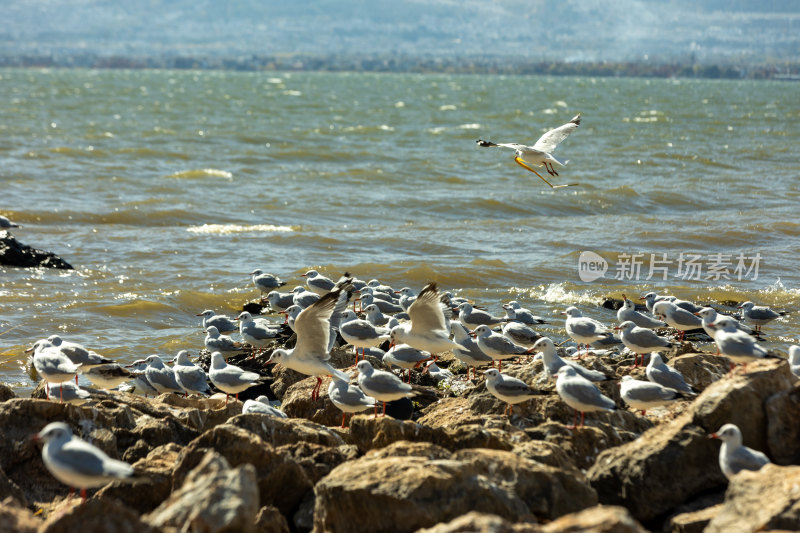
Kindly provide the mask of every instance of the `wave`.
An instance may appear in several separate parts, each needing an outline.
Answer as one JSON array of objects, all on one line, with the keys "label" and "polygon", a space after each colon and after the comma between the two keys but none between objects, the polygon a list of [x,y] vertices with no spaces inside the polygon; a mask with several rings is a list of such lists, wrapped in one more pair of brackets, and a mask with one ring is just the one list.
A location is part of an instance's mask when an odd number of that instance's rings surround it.
[{"label": "wave", "polygon": [[223,178],[229,180],[229,181],[233,179],[233,173],[224,170],[209,168],[203,169],[193,169],[176,172],[167,176],[167,178],[182,179],[199,179],[208,177]]},{"label": "wave", "polygon": [[242,225],[236,224],[204,224],[201,226],[192,226],[186,229],[188,232],[200,234],[209,234],[226,235],[238,233],[286,233],[295,231],[295,229],[289,226],[278,226],[270,224]]}]

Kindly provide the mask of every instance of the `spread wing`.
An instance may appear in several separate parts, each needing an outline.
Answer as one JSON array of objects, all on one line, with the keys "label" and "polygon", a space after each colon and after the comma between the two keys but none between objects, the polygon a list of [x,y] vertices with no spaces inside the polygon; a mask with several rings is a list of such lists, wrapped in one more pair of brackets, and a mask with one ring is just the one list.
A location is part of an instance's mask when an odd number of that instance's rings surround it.
[{"label": "spread wing", "polygon": [[533,147],[536,150],[547,153],[554,151],[557,146],[571,133],[577,129],[581,121],[581,117],[579,113],[567,123],[557,128],[551,130],[542,135],[538,140]]},{"label": "spread wing", "polygon": [[327,294],[298,314],[294,324],[297,337],[297,342],[293,353],[301,356],[313,354],[321,357],[325,360],[329,359],[328,346],[330,338],[330,320],[342,291],[338,289]]},{"label": "spread wing", "polygon": [[431,282],[424,287],[417,298],[408,309],[408,313],[410,317],[412,326],[411,331],[415,333],[420,332],[426,332],[432,330],[445,330],[445,318],[440,303],[438,289],[436,283]]}]

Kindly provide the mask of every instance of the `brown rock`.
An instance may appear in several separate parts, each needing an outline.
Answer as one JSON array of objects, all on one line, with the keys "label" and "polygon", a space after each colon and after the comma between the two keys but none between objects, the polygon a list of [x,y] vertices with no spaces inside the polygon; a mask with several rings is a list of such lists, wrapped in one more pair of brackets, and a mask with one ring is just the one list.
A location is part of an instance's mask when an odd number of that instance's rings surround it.
[{"label": "brown rock", "polygon": [[155,531],[147,523],[143,522],[138,513],[113,499],[93,499],[83,504],[77,504],[65,507],[63,512],[53,513],[39,529],[39,533],[106,533],[110,531],[121,533],[147,533]]},{"label": "brown rock", "polygon": [[16,396],[12,389],[8,385],[0,383],[0,402],[4,402],[8,400],[16,397]]},{"label": "brown rock", "polygon": [[371,415],[355,415],[350,422],[350,440],[363,452],[373,449],[381,448],[398,441],[417,441],[434,442],[447,447],[448,438],[445,430],[438,428],[432,428],[410,421],[397,420],[390,417],[381,417],[375,418]]},{"label": "brown rock", "polygon": [[736,423],[742,430],[745,445],[762,450],[766,449],[766,430],[765,401],[774,394],[792,387],[793,379],[785,361],[766,361],[749,365],[748,373],[721,380],[711,385],[690,405],[685,414],[646,432],[639,439],[602,452],[587,474],[603,503],[625,505],[638,520],[648,521],[668,512],[681,504],[702,493],[724,485],[725,479],[718,467],[719,445],[708,439],[708,435],[725,423]]},{"label": "brown rock", "polygon": [[239,427],[257,435],[274,446],[278,446],[295,443],[301,441],[328,446],[340,446],[346,443],[340,435],[337,428],[331,428],[302,419],[285,419],[263,414],[247,414],[234,417],[228,421],[228,425]]},{"label": "brown rock", "polygon": [[698,353],[691,353],[678,356],[669,361],[669,365],[672,366],[683,375],[688,384],[702,391],[712,383],[724,377],[728,373],[729,367],[729,360],[724,357],[714,355],[709,353],[700,352]]},{"label": "brown rock", "polygon": [[26,508],[18,501],[12,497],[5,497],[0,504],[0,531],[6,532],[23,533],[36,533],[42,522],[34,516],[32,512]]},{"label": "brown rock", "polygon": [[471,511],[446,523],[441,523],[429,528],[420,529],[416,533],[537,533],[541,530],[534,523],[518,523],[514,524],[507,520],[501,517],[496,515]]},{"label": "brown rock", "polygon": [[290,531],[287,520],[276,507],[270,506],[265,506],[260,509],[255,521],[255,531],[258,533],[289,533]]},{"label": "brown rock", "polygon": [[302,441],[292,444],[288,444],[276,448],[279,453],[284,453],[296,461],[299,466],[303,469],[311,483],[314,484],[329,473],[334,468],[344,462],[355,459],[359,456],[358,449],[352,445],[343,445],[335,447],[321,445]]},{"label": "brown rock", "polygon": [[710,521],[705,531],[711,533],[738,531],[752,531],[779,530],[796,531],[800,530],[800,466],[791,466],[783,467],[769,463],[758,471],[742,471],[731,478],[725,497],[725,501],[718,513]]},{"label": "brown rock", "polygon": [[791,388],[776,393],[766,401],[767,429],[767,446],[764,450],[776,464],[786,465],[800,463],[800,423],[800,388],[800,382],[796,382]]},{"label": "brown rock", "polygon": [[281,405],[282,410],[290,417],[307,419],[318,424],[329,426],[341,425],[341,412],[330,400],[327,393],[328,387],[332,378],[324,376],[320,391],[320,397],[316,400],[311,400],[312,389],[317,385],[316,377],[306,377],[289,386],[284,393]]},{"label": "brown rock", "polygon": [[575,513],[566,515],[549,523],[541,528],[541,533],[644,533],[648,532],[631,516],[628,510],[623,507],[598,505]]},{"label": "brown rock", "polygon": [[0,467],[0,499],[12,498],[24,506],[27,505],[27,501],[23,492],[18,485],[8,478],[4,471]]},{"label": "brown rock", "polygon": [[681,513],[671,518],[669,525],[669,530],[673,533],[702,533],[713,518],[718,514],[722,507],[722,504],[718,504],[706,508],[691,512]]},{"label": "brown rock", "polygon": [[255,468],[251,465],[245,464],[235,468],[231,468],[225,458],[210,450],[204,456],[196,467],[185,478],[183,485],[172,493],[169,498],[151,513],[144,517],[145,521],[155,527],[175,527],[184,530],[210,532],[254,532],[259,499]]}]

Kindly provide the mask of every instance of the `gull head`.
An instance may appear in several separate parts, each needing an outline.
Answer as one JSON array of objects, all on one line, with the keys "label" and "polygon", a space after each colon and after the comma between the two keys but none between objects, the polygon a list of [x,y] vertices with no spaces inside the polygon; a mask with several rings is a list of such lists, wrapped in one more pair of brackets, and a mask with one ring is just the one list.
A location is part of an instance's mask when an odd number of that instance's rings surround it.
[{"label": "gull head", "polygon": [[281,365],[289,355],[287,351],[283,349],[275,349],[272,353],[269,359],[265,364],[265,366],[270,364]]},{"label": "gull head", "polygon": [[751,301],[746,301],[737,307],[737,309],[741,309],[748,312],[756,305]]},{"label": "gull head", "polygon": [[724,425],[716,432],[709,435],[709,438],[719,439],[730,445],[739,446],[742,444],[742,437],[740,429],[734,424],[729,424]]},{"label": "gull head", "polygon": [[249,312],[245,311],[244,311],[237,316],[235,320],[237,320],[241,322],[247,322],[252,321],[252,316]]},{"label": "gull head", "polygon": [[195,316],[202,316],[205,318],[209,318],[215,315],[215,312],[212,310],[205,310],[200,313],[199,313]]},{"label": "gull head", "polygon": [[38,433],[34,437],[35,440],[42,441],[46,443],[54,442],[63,444],[72,439],[72,430],[66,423],[60,422],[52,422],[46,426]]},{"label": "gull head", "polygon": [[218,328],[214,326],[208,326],[206,330],[207,335],[210,337],[214,338],[219,337],[220,334]]},{"label": "gull head", "polygon": [[486,325],[480,325],[471,332],[471,336],[482,337],[488,337],[493,333],[490,327]]},{"label": "gull head", "polygon": [[571,306],[561,313],[571,318],[575,318],[583,316],[580,310],[573,306]]},{"label": "gull head", "polygon": [[163,362],[159,355],[155,354],[152,354],[145,359],[149,366],[156,368],[163,368],[164,366]]},{"label": "gull head", "polygon": [[614,330],[621,331],[624,333],[626,333],[636,327],[635,323],[631,321],[625,321],[618,325],[619,326],[614,327]]},{"label": "gull head", "polygon": [[253,276],[258,276],[262,274],[264,272],[260,269],[255,269],[249,274]]},{"label": "gull head", "polygon": [[217,369],[223,368],[227,365],[220,351],[216,351],[211,354],[211,367]]},{"label": "gull head", "polygon": [[483,372],[487,379],[493,381],[497,379],[501,376],[500,372],[496,369],[494,368],[490,368]]},{"label": "gull head", "polygon": [[555,351],[555,345],[549,337],[542,337],[535,342],[532,347],[531,350],[535,352],[541,352],[543,353],[548,352]]},{"label": "gull head", "polygon": [[174,362],[177,364],[186,365],[190,364],[189,356],[189,352],[186,350],[181,350],[175,355]]},{"label": "gull head", "polygon": [[366,376],[370,376],[374,372],[374,368],[372,366],[369,361],[365,361],[361,360],[357,365],[357,369],[361,375],[362,374]]},{"label": "gull head", "polygon": [[712,322],[716,319],[717,311],[710,307],[705,307],[700,310],[694,314],[699,317]]},{"label": "gull head", "polygon": [[708,325],[716,328],[714,329],[720,329],[727,332],[733,332],[737,330],[736,323],[733,319],[728,317],[718,317],[714,322]]},{"label": "gull head", "polygon": [[305,273],[300,276],[302,277],[315,277],[319,275],[319,273],[315,270],[311,269],[313,270],[309,270]]}]

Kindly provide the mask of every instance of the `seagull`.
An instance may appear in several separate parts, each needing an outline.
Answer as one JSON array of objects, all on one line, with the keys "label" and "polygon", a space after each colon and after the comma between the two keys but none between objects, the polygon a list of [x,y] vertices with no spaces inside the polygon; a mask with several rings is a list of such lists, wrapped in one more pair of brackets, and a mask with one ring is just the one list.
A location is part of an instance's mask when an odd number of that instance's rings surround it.
[{"label": "seagull", "polygon": [[575,417],[572,425],[567,428],[575,430],[577,421],[577,413],[581,412],[581,426],[584,425],[585,412],[590,412],[603,410],[612,411],[616,409],[614,401],[602,394],[600,390],[588,380],[578,375],[572,366],[567,365],[559,368],[556,386],[556,390],[563,401],[575,410]]},{"label": "seagull", "polygon": [[371,408],[376,408],[376,399],[366,395],[359,387],[344,380],[334,377],[331,381],[328,388],[328,396],[333,404],[342,411],[342,428],[345,428],[346,414],[351,413],[361,412]]},{"label": "seagull", "polygon": [[30,348],[26,352],[33,352],[33,365],[39,375],[45,380],[46,392],[49,397],[49,383],[60,383],[70,380],[74,377],[77,384],[77,376],[80,366],[75,364],[48,340],[43,339],[38,341]]},{"label": "seagull", "polygon": [[133,467],[127,463],[110,458],[101,450],[95,446],[77,437],[73,436],[71,428],[63,422],[52,422],[35,435],[34,439],[45,443],[42,450],[42,458],[47,470],[57,479],[71,488],[80,488],[80,493],[84,504],[86,500],[86,489],[100,487],[112,481],[123,480],[130,480],[134,473]]},{"label": "seagull", "polygon": [[423,372],[423,373],[427,372],[437,383],[441,381],[452,379],[455,378],[453,374],[449,369],[445,368],[441,368],[437,365],[435,361],[431,360],[427,364]]},{"label": "seagull", "polygon": [[366,320],[375,326],[385,326],[389,323],[390,317],[383,314],[380,310],[377,305],[371,304],[363,308],[366,315]]},{"label": "seagull", "polygon": [[83,375],[96,386],[102,389],[113,389],[125,382],[134,378],[133,374],[123,366],[116,363],[104,364],[106,365],[95,366],[84,372]]},{"label": "seagull", "polygon": [[288,292],[270,291],[267,295],[267,300],[272,310],[276,312],[283,312],[294,303],[293,299],[296,293],[292,292]]},{"label": "seagull", "polygon": [[[408,384],[404,383],[396,376],[389,372],[374,369],[371,364],[367,361],[362,360],[356,365],[359,372],[358,379],[358,384],[365,394],[383,403],[383,414],[385,417],[386,406],[386,402],[397,400],[414,395],[413,388]],[[374,416],[377,417],[377,403],[376,401]]]},{"label": "seagull", "polygon": [[668,366],[664,363],[660,354],[654,353],[651,357],[649,363],[646,368],[646,376],[650,381],[675,390],[688,395],[696,395],[697,391],[686,382],[682,374],[678,370]]},{"label": "seagull", "polygon": [[743,470],[748,470],[757,471],[770,462],[769,458],[762,452],[747,447],[742,444],[742,435],[740,430],[735,424],[724,424],[717,432],[710,434],[709,438],[719,439],[723,441],[720,449],[719,460],[720,467],[724,475],[729,479],[737,473]]},{"label": "seagull", "polygon": [[567,333],[578,345],[578,349],[582,345],[586,345],[586,351],[588,355],[588,345],[592,343],[612,336],[612,334],[605,325],[596,320],[586,317],[576,307],[572,306],[561,313],[567,316],[565,327]]},{"label": "seagull", "polygon": [[475,340],[470,336],[469,332],[460,322],[452,321],[449,326],[455,340],[454,341],[460,346],[452,349],[453,354],[456,358],[467,366],[467,379],[469,379],[469,367],[472,367],[474,377],[476,368],[493,364],[494,360],[483,352],[478,346]]},{"label": "seagull", "polygon": [[[704,330],[713,340],[716,333],[716,328],[710,325],[717,321],[717,317],[722,315],[718,314],[716,310],[710,307],[704,307],[694,314],[700,317],[702,321],[701,323]],[[751,335],[755,333],[751,328],[737,321],[735,323],[738,329],[746,333]]]},{"label": "seagull", "polygon": [[549,379],[557,374],[560,368],[564,366],[572,366],[575,370],[577,374],[593,382],[603,381],[607,379],[606,375],[601,372],[584,367],[575,362],[565,360],[558,355],[554,344],[550,338],[546,337],[541,337],[533,346],[531,350],[542,354],[542,359],[544,364],[545,378]]},{"label": "seagull", "polygon": [[539,394],[521,380],[512,377],[501,373],[498,369],[491,368],[483,372],[486,377],[486,387],[493,396],[506,403],[504,414],[508,415],[513,414],[513,404],[520,403],[528,400]]},{"label": "seagull", "polygon": [[654,292],[649,292],[640,298],[640,299],[645,301],[647,309],[653,314],[653,308],[656,302],[667,301],[672,303],[676,306],[692,313],[697,313],[701,308],[689,301],[681,300],[674,296],[670,295],[658,295]]},{"label": "seagull", "polygon": [[396,293],[400,294],[399,302],[397,303],[402,307],[404,311],[407,311],[411,304],[416,299],[417,295],[411,288],[407,287],[403,287]]},{"label": "seagull", "polygon": [[428,283],[422,290],[416,299],[409,308],[410,321],[398,325],[392,328],[390,335],[391,344],[406,343],[415,348],[435,354],[462,347],[449,338],[449,333],[445,321],[444,313],[440,302],[439,293],[436,283]]},{"label": "seagull", "polygon": [[462,303],[452,310],[459,312],[458,319],[466,328],[475,328],[481,325],[486,325],[493,327],[503,323],[505,319],[501,317],[494,316],[487,312],[479,309],[474,309],[470,303]]},{"label": "seagull", "polygon": [[208,385],[206,373],[199,367],[193,364],[189,359],[189,355],[187,350],[180,350],[175,357],[173,370],[177,382],[183,390],[186,397],[191,393],[205,396],[210,395],[212,391]]},{"label": "seagull", "polygon": [[226,393],[226,406],[230,394],[235,394],[238,401],[238,394],[251,387],[257,385],[260,378],[260,374],[254,372],[246,371],[237,366],[227,364],[220,352],[213,352],[211,355],[211,364],[209,370],[209,378],[214,385],[220,390]]},{"label": "seagull", "polygon": [[542,336],[528,326],[520,322],[512,321],[505,324],[502,329],[502,335],[519,344],[528,346],[532,345],[542,337]]},{"label": "seagull", "polygon": [[505,336],[494,332],[488,325],[480,325],[472,332],[476,337],[476,342],[481,351],[495,360],[499,361],[499,370],[501,370],[502,360],[529,354],[532,353],[530,349],[515,343]]},{"label": "seagull", "polygon": [[207,330],[209,326],[213,326],[221,333],[225,334],[233,332],[238,329],[236,322],[224,315],[218,315],[212,310],[204,310],[203,312],[196,315],[197,316],[202,316],[202,326],[204,330]]},{"label": "seagull", "polygon": [[679,331],[679,341],[683,340],[686,331],[702,327],[702,320],[694,314],[697,311],[689,311],[676,305],[672,302],[666,301],[658,301],[653,306],[653,314],[658,317],[660,316],[670,327]]},{"label": "seagull", "polygon": [[745,321],[749,322],[755,325],[757,334],[761,331],[761,327],[769,322],[787,314],[786,312],[778,312],[774,311],[768,307],[762,306],[756,306],[752,301],[748,301],[741,304],[738,308],[742,310],[742,314]]},{"label": "seagull", "polygon": [[329,362],[330,320],[339,299],[340,294],[344,289],[338,288],[321,297],[319,301],[300,312],[294,323],[297,340],[294,349],[275,349],[266,364],[279,364],[306,375],[316,376],[317,384],[312,390],[312,401],[317,400],[322,382],[321,376],[328,375],[336,375],[341,379],[348,380],[349,376],[343,372],[332,367]]},{"label": "seagull", "polygon": [[70,381],[60,382],[58,396],[56,396],[55,387],[49,390],[47,394],[48,399],[55,401],[59,399],[63,402],[75,405],[81,405],[85,403],[90,399],[90,395],[89,391],[82,389]]},{"label": "seagull", "polygon": [[1,215],[0,216],[0,229],[15,228],[19,228],[20,226],[16,223],[13,222],[6,217]]},{"label": "seagull", "polygon": [[789,349],[789,359],[790,367],[791,371],[795,376],[800,377],[800,346],[792,345]]},{"label": "seagull", "polygon": [[176,380],[173,369],[164,365],[162,360],[156,353],[147,357],[145,360],[148,364],[145,370],[145,374],[150,384],[157,390],[159,394],[172,392],[183,393],[184,391]]},{"label": "seagull", "polygon": [[[660,337],[651,329],[636,326],[633,321],[626,321],[613,329],[620,331],[620,338],[627,349],[634,353],[634,368],[644,364],[644,355],[650,353],[663,350],[671,347],[673,345],[667,339]],[[641,362],[638,361],[641,354]]]},{"label": "seagull", "polygon": [[579,113],[567,123],[557,128],[550,130],[543,134],[533,146],[528,146],[515,143],[496,143],[479,139],[476,143],[479,147],[499,147],[510,148],[516,151],[514,161],[519,165],[535,174],[553,189],[577,185],[579,184],[553,185],[535,170],[531,166],[544,166],[546,171],[552,176],[559,176],[554,168],[553,163],[565,166],[569,161],[560,161],[551,154],[561,142],[571,133],[577,129],[581,121],[581,117]]},{"label": "seagull", "polygon": [[239,323],[239,331],[242,339],[254,348],[265,348],[270,345],[273,339],[278,336],[279,332],[276,328],[271,327],[270,323],[263,320],[255,321],[249,312],[244,311],[236,319]]},{"label": "seagull", "polygon": [[544,319],[534,314],[529,310],[521,307],[517,301],[511,301],[502,306],[506,312],[507,318],[510,321],[516,321],[528,325],[532,325],[547,324],[548,322]]},{"label": "seagull", "polygon": [[307,277],[306,284],[309,290],[315,293],[321,297],[327,294],[333,290],[335,286],[335,282],[316,271],[312,269],[301,275],[301,277]]},{"label": "seagull", "polygon": [[233,338],[227,335],[221,335],[217,327],[210,325],[206,331],[206,336],[204,340],[205,347],[211,352],[215,351],[226,352],[234,352],[242,349],[241,343],[233,340]]},{"label": "seagull", "polygon": [[623,305],[617,312],[617,318],[620,323],[627,321],[633,322],[636,326],[651,329],[663,328],[667,326],[666,323],[651,317],[646,316],[635,309],[635,304],[623,294]]},{"label": "seagull", "polygon": [[[84,372],[93,367],[115,362],[103,357],[96,353],[87,349],[81,345],[73,342],[65,341],[58,335],[51,335],[47,340],[59,350],[75,364],[80,366],[79,372]],[[77,383],[77,375],[76,377],[76,385]]]},{"label": "seagull", "polygon": [[433,359],[430,353],[416,349],[407,344],[400,344],[392,346],[383,356],[382,359],[383,363],[389,366],[393,365],[408,370],[408,378],[407,382],[410,382],[411,369],[415,368],[419,368],[422,363]]},{"label": "seagull", "polygon": [[262,293],[269,292],[286,284],[273,274],[265,273],[260,269],[255,269],[250,273],[254,286]]},{"label": "seagull", "polygon": [[159,392],[152,385],[147,378],[145,371],[148,364],[146,360],[140,359],[141,360],[136,360],[131,364],[126,366],[126,368],[132,368],[133,370],[132,374],[135,390],[137,390],[146,397],[150,394],[157,396]]},{"label": "seagull", "polygon": [[737,329],[734,319],[727,317],[718,317],[716,321],[710,325],[716,327],[716,331],[714,339],[721,354],[731,360],[731,371],[735,363],[739,363],[743,364],[746,372],[746,364],[749,362],[769,357],[767,350],[763,347],[756,343],[753,337]]},{"label": "seagull", "polygon": [[649,381],[636,380],[630,375],[624,375],[621,380],[621,398],[634,409],[642,411],[642,415],[646,415],[646,410],[655,407],[661,406],[677,400],[683,397],[682,393],[670,388],[665,387],[657,383]]},{"label": "seagull", "polygon": [[344,340],[349,344],[353,345],[356,355],[356,363],[358,360],[358,349],[362,348],[362,353],[365,348],[377,347],[389,339],[390,331],[388,328],[374,326],[371,322],[358,318],[356,314],[350,309],[341,314],[343,317],[342,322],[339,326],[339,332]]},{"label": "seagull", "polygon": [[376,305],[382,313],[393,314],[404,312],[404,310],[400,305],[390,301],[378,299],[374,295],[367,293],[363,293],[360,298],[362,306]]},{"label": "seagull", "polygon": [[242,414],[260,413],[281,418],[288,418],[287,414],[273,406],[267,396],[262,395],[253,400],[249,399],[244,402],[242,409]]},{"label": "seagull", "polygon": [[320,295],[314,292],[308,290],[302,286],[296,286],[292,292],[294,293],[293,300],[293,304],[299,306],[304,309],[314,303],[320,299]]}]

